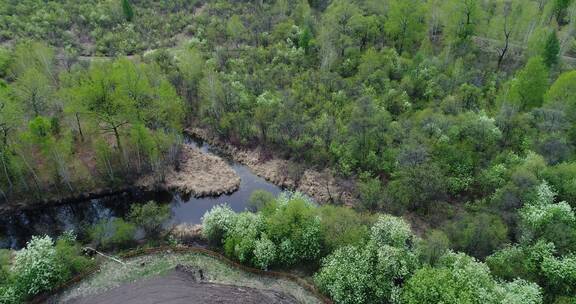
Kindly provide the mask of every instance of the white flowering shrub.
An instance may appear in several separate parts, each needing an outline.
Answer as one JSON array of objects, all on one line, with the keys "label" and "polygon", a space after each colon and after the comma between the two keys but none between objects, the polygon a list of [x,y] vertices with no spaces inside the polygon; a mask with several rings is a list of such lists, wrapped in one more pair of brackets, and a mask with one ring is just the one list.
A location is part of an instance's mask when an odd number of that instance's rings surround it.
[{"label": "white flowering shrub", "polygon": [[543,303],[543,297],[541,288],[537,284],[520,279],[515,280],[507,283],[503,283],[500,289],[501,296],[500,303],[505,304],[539,304]]},{"label": "white flowering shrub", "polygon": [[15,258],[12,271],[15,275],[14,287],[17,294],[22,295],[23,299],[39,293],[53,288],[66,279],[63,274],[63,265],[59,262],[53,240],[49,236],[39,237],[35,237],[30,240],[25,248],[17,252]]},{"label": "white flowering shrub", "polygon": [[576,254],[573,253],[563,257],[547,256],[542,261],[541,268],[542,272],[550,285],[554,286],[555,289],[563,291],[565,295],[576,295]]},{"label": "white flowering shrub", "polygon": [[316,282],[321,290],[328,295],[337,303],[394,303],[400,296],[401,282],[409,278],[419,265],[417,256],[414,252],[406,248],[399,248],[386,245],[381,247],[371,241],[365,247],[346,246],[339,249],[324,259],[320,270],[315,277]]},{"label": "white flowering shrub", "polygon": [[553,220],[557,222],[572,223],[576,223],[576,217],[570,205],[565,202],[558,202],[560,203],[545,205],[528,205],[523,207],[520,211],[520,215],[524,225],[528,229],[534,231],[538,230]]},{"label": "white flowering shrub", "polygon": [[321,248],[322,238],[320,217],[315,217],[308,221],[302,228],[301,233],[297,240],[297,246],[299,250],[299,254],[301,259],[308,260],[312,261],[319,257]]},{"label": "white flowering shrub", "polygon": [[395,247],[405,247],[408,245],[408,241],[412,238],[412,232],[408,223],[401,218],[396,217],[389,215],[381,215],[371,229],[371,238],[377,245],[382,246],[387,245]]},{"label": "white flowering shrub", "polygon": [[536,195],[536,200],[532,202],[533,204],[540,205],[548,205],[553,204],[557,194],[551,186],[545,181],[544,181],[537,187],[536,191],[537,197]]},{"label": "white flowering shrub", "polygon": [[315,276],[315,282],[321,291],[329,296],[336,304],[345,304],[379,303],[378,298],[379,293],[373,274],[374,268],[367,256],[365,251],[360,248],[352,246],[345,246],[337,250],[323,260],[321,269]]},{"label": "white flowering shrub", "polygon": [[279,207],[285,206],[289,204],[291,201],[295,201],[299,200],[305,202],[305,204],[311,207],[314,207],[318,205],[312,201],[310,197],[298,191],[290,192],[292,191],[284,191],[280,193],[276,199],[276,201]]},{"label": "white flowering shrub", "polygon": [[404,248],[400,248],[389,246],[378,248],[378,270],[384,277],[388,278],[388,282],[390,285],[390,291],[392,291],[394,284],[394,279],[407,278],[419,267],[419,263],[417,255],[412,251]]},{"label": "white flowering shrub", "polygon": [[346,246],[338,249],[322,261],[322,266],[320,270],[315,276],[315,281],[320,290],[326,294],[338,304],[390,303],[393,298],[398,297],[398,290],[400,286],[395,286],[395,281],[403,278],[402,274],[394,274],[395,267],[391,265],[404,264],[398,260],[402,260],[406,257],[395,255],[391,256],[386,260],[380,260],[380,256],[386,256],[386,253],[380,254],[379,250],[375,244],[370,244],[364,247]]},{"label": "white flowering shrub", "polygon": [[298,254],[294,245],[291,239],[285,239],[279,244],[278,259],[279,263],[283,265],[291,265],[295,264],[298,260]]},{"label": "white flowering shrub", "polygon": [[241,262],[245,263],[251,261],[253,257],[253,254],[256,242],[264,228],[263,220],[261,215],[248,212],[244,212],[237,215],[234,224],[227,233],[224,243],[224,248],[227,255],[236,258]]},{"label": "white flowering shrub", "polygon": [[275,262],[277,254],[276,246],[264,233],[261,238],[256,241],[254,251],[254,259],[253,264],[258,267],[264,270],[267,270],[269,266],[273,265]]},{"label": "white flowering shrub", "polygon": [[9,286],[0,286],[0,304],[13,304],[20,303],[22,300],[18,294],[17,294],[16,290],[13,286],[7,285]]},{"label": "white flowering shrub", "polygon": [[237,215],[228,205],[224,204],[225,205],[217,205],[207,212],[206,212],[202,218],[202,235],[209,241],[213,243],[218,243],[222,242],[228,232],[234,227],[237,217]]},{"label": "white flowering shrub", "polygon": [[[576,214],[570,205],[566,202],[554,203],[556,193],[545,181],[536,188],[536,199],[524,205],[519,212],[521,223],[523,230],[523,238],[527,240],[542,238],[555,244],[561,252],[568,252],[572,250],[570,238],[570,231],[575,231],[576,227]],[[562,226],[563,233],[556,231],[554,227],[559,227]]]}]

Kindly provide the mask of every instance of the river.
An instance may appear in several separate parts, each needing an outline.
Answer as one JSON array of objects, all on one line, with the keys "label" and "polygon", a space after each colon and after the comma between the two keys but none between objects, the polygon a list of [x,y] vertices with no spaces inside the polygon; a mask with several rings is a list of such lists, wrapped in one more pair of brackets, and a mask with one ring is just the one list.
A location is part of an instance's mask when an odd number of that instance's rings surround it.
[{"label": "river", "polygon": [[246,209],[251,193],[256,190],[265,190],[275,195],[279,194],[283,189],[252,173],[249,168],[233,161],[201,140],[185,137],[185,144],[197,147],[204,153],[216,154],[228,160],[229,164],[241,179],[240,187],[234,193],[217,197],[206,197],[200,198],[186,197],[175,192],[153,193],[128,193],[123,195],[83,201],[67,204],[22,211],[0,217],[0,248],[12,248],[17,249],[23,247],[32,235],[46,235],[56,236],[67,230],[83,231],[87,227],[103,219],[117,217],[123,217],[129,212],[131,204],[153,200],[163,204],[170,204],[172,216],[169,224],[176,224],[183,223],[196,224],[200,223],[202,215],[216,204],[227,203],[234,211],[242,211]]}]

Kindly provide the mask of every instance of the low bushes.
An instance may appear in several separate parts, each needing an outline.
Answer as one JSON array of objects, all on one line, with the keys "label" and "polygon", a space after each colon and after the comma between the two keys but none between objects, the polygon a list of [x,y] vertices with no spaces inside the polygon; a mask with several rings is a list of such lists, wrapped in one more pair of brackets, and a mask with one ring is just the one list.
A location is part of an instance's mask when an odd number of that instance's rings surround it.
[{"label": "low bushes", "polygon": [[236,214],[226,205],[216,206],[203,216],[203,235],[213,244],[222,244],[226,255],[235,258],[241,262],[265,269],[272,266],[288,267],[297,264],[315,262],[319,258],[322,246],[322,239],[320,219],[315,209],[307,198],[300,195],[285,195],[274,200],[268,201],[262,208],[260,212],[255,214],[247,212]]},{"label": "low bushes", "polygon": [[414,237],[408,224],[402,219],[387,215],[379,216],[377,221],[372,228],[369,242],[364,246],[346,246],[339,249],[324,259],[321,268],[315,276],[315,280],[320,290],[327,294],[337,303],[351,304],[355,303],[390,303],[395,301],[401,290],[402,284],[419,266],[417,254],[412,245]]},{"label": "low bushes", "polygon": [[[450,250],[450,239],[440,230],[434,230],[427,234],[423,240],[414,235],[410,226],[404,219],[385,214],[375,215],[362,214],[344,207],[328,206],[316,207],[305,196],[283,194],[274,200],[266,199],[259,205],[257,213],[235,213],[226,205],[216,206],[203,216],[204,235],[213,244],[222,246],[226,255],[246,264],[250,264],[265,270],[274,267],[308,266],[316,271],[313,278],[319,290],[328,296],[336,303],[348,304],[387,303],[520,303],[543,304],[543,290],[535,283],[513,277],[506,281],[501,281],[492,275],[487,265],[463,253],[455,253]],[[570,261],[564,260],[557,265],[568,265]],[[496,265],[495,258],[491,258],[490,265]],[[259,197],[268,197],[260,193]]]},{"label": "low bushes", "polygon": [[134,238],[137,228],[134,224],[127,222],[120,218],[115,218],[111,219],[104,219],[89,229],[89,234],[90,238],[98,247],[106,249],[113,249],[126,248],[132,245],[135,240]]},{"label": "low bushes", "polygon": [[148,240],[152,242],[157,240],[162,230],[163,225],[170,217],[170,209],[169,205],[160,205],[153,201],[150,201],[144,204],[133,204],[126,220],[119,218],[104,219],[88,229],[88,233],[89,237],[95,245],[103,249],[123,249],[128,248],[134,245],[136,234],[139,228],[143,232]]},{"label": "low bushes", "polygon": [[76,241],[75,236],[71,233],[65,233],[55,242],[49,236],[39,237],[34,237],[27,243],[27,247],[17,252],[11,262],[7,253],[3,253],[1,259],[2,277],[0,283],[0,303],[20,303],[39,293],[51,290],[69,279],[74,275],[92,266],[94,262],[88,258],[82,255],[80,245]]}]

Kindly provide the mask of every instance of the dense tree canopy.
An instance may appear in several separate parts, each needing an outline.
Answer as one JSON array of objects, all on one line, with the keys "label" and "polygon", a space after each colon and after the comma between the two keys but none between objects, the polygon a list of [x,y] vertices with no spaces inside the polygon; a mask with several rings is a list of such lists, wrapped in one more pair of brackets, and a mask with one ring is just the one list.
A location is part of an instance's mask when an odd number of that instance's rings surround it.
[{"label": "dense tree canopy", "polygon": [[[132,185],[145,177],[159,182],[178,163],[183,127],[198,127],[231,145],[260,151],[261,161],[275,156],[293,161],[286,171],[298,177],[305,167],[332,172],[364,213],[313,206],[303,197],[274,199],[262,194],[253,197],[255,213],[238,214],[221,205],[204,216],[204,236],[233,259],[265,269],[303,264],[320,269],[315,278],[321,290],[340,303],[383,302],[430,303],[513,303],[568,302],[574,300],[574,278],[576,183],[576,0],[300,0],[232,1],[24,0],[0,1],[0,203],[32,202],[99,189]],[[119,219],[101,223],[91,231],[95,238],[113,249],[124,239],[133,240],[134,225]],[[141,218],[160,210],[150,207],[134,211],[152,235],[158,226]],[[122,232],[116,239],[106,234],[107,228]],[[342,203],[336,195],[330,203]]]}]

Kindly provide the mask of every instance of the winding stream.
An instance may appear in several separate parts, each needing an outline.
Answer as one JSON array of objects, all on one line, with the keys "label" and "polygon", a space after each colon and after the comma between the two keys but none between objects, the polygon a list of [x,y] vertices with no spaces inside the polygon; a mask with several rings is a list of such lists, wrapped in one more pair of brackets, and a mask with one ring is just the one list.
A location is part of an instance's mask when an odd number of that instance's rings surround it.
[{"label": "winding stream", "polygon": [[105,218],[123,217],[129,212],[131,204],[145,202],[149,200],[154,200],[160,203],[170,204],[172,212],[171,222],[175,224],[184,223],[195,224],[200,223],[202,215],[216,204],[225,203],[229,204],[234,211],[245,211],[251,193],[255,190],[265,190],[277,195],[281,192],[281,188],[252,173],[248,167],[235,162],[224,156],[219,152],[200,140],[187,137],[184,143],[197,147],[204,153],[216,154],[228,160],[231,166],[241,179],[239,190],[231,194],[214,197],[195,198],[182,196],[178,193],[131,193],[123,195],[90,200],[55,206],[50,206],[33,210],[19,211],[10,215],[0,217],[0,248],[21,248],[34,235],[41,235],[45,234],[56,236],[67,230],[73,229],[78,231]]}]

